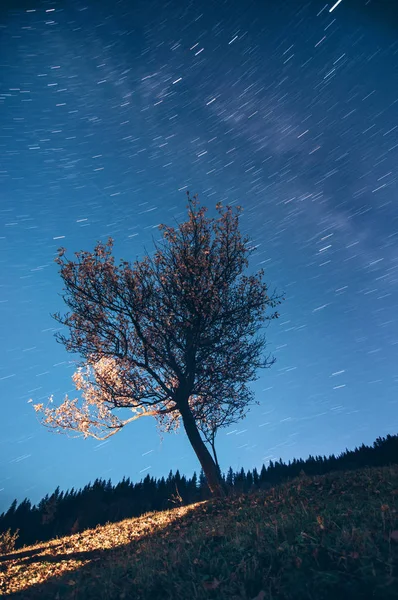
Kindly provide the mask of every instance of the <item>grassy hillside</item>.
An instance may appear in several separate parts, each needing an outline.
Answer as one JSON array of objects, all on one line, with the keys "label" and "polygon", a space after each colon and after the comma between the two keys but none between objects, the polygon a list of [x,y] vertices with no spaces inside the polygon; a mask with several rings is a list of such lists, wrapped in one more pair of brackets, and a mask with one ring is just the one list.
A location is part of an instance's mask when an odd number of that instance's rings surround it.
[{"label": "grassy hillside", "polygon": [[24,548],[0,558],[0,594],[14,599],[144,599],[157,600],[218,599],[239,600],[304,599],[312,600],[335,599],[398,598],[398,466],[392,466],[349,472],[337,472],[317,477],[301,477],[267,491],[258,491],[222,501],[212,500],[102,526],[77,534]]}]

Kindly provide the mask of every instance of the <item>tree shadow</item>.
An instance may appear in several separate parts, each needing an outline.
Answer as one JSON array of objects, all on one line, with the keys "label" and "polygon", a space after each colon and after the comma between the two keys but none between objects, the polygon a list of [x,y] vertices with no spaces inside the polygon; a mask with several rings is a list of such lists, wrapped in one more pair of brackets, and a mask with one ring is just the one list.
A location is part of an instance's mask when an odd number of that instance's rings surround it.
[{"label": "tree shadow", "polygon": [[[0,555],[0,563],[6,561],[20,558],[25,557],[33,556],[33,555],[42,551],[46,549],[48,547],[44,545],[33,549],[24,551],[23,549],[19,550],[16,550],[10,553]],[[54,548],[59,546],[60,544],[56,545],[58,546],[53,546]]]},{"label": "tree shadow", "polygon": [[[83,550],[69,553],[64,551],[68,546],[67,542],[51,547],[44,544],[37,549],[18,552],[2,557],[4,563],[0,565],[0,580],[6,581],[7,573],[7,562],[13,563],[17,560],[22,569],[26,569],[27,580],[37,576],[39,571],[40,583],[34,583],[22,591],[12,592],[0,585],[0,596],[3,590],[9,594],[5,596],[14,600],[84,600],[105,598],[109,600],[137,598],[154,600],[166,597],[164,587],[156,593],[153,588],[149,595],[134,584],[134,575],[135,557],[140,563],[140,570],[153,553],[152,542],[161,555],[163,550],[167,555],[167,548],[181,540],[181,534],[197,519],[202,523],[225,511],[222,501],[214,500],[210,504],[206,503],[178,508],[172,521],[158,525],[153,531],[145,532],[130,542],[113,548]],[[83,565],[72,565],[74,561],[90,561]],[[52,550],[56,549],[54,554],[40,554],[44,550]],[[118,523],[113,523],[114,528],[116,533]],[[28,567],[36,563],[37,569]],[[150,546],[146,548],[148,540],[152,541]],[[84,532],[77,534],[84,538]],[[54,575],[57,571],[61,571],[59,575]],[[171,564],[166,568],[172,568]]]},{"label": "tree shadow", "polygon": [[[41,548],[12,555],[8,555],[0,558],[0,562],[7,560],[15,560],[20,559],[19,563],[25,566],[37,562],[44,562],[48,563],[53,562],[61,562],[66,560],[75,559],[79,560],[94,559],[99,557],[103,550],[82,551],[62,554],[51,555],[47,554],[38,554],[38,552],[48,549],[44,546]],[[56,547],[52,546],[51,549]]]}]

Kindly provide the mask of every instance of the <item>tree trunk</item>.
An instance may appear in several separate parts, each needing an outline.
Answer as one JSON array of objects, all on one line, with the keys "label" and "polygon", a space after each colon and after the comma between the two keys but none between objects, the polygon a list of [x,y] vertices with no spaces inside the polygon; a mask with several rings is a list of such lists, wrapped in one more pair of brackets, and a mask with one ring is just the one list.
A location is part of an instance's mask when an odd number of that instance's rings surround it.
[{"label": "tree trunk", "polygon": [[184,402],[179,405],[179,409],[181,414],[185,430],[192,447],[196,454],[203,469],[210,490],[213,496],[218,497],[225,497],[225,492],[223,488],[221,479],[216,465],[211,455],[201,437],[194,418],[187,402]]}]

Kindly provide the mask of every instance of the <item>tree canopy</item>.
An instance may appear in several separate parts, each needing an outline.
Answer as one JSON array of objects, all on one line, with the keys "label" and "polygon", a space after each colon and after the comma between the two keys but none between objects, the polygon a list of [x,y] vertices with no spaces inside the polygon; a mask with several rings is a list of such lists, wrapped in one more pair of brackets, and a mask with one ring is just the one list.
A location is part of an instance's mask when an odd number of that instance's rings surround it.
[{"label": "tree canopy", "polygon": [[[70,338],[57,331],[56,338],[70,352],[80,353],[83,359],[73,377],[76,389],[81,391],[83,401],[66,397],[58,408],[35,404],[36,411],[42,413],[44,424],[59,431],[73,431],[100,439],[113,435],[128,423],[145,416],[154,416],[160,429],[166,431],[176,430],[182,424],[206,476],[211,492],[222,495],[217,457],[215,451],[215,436],[219,428],[234,424],[244,416],[254,396],[247,384],[257,378],[257,369],[271,367],[275,359],[263,355],[267,342],[263,331],[265,323],[280,316],[275,309],[284,299],[274,293],[270,296],[261,270],[252,276],[244,273],[249,265],[248,258],[252,251],[249,238],[241,235],[239,228],[240,207],[216,205],[218,218],[207,218],[207,207],[200,206],[197,196],[191,198],[188,193],[188,220],[174,227],[159,225],[164,240],[155,244],[155,252],[132,264],[122,259],[117,267],[112,256],[113,238],[105,244],[98,242],[93,253],[85,251],[75,252],[76,262],[65,258],[65,248],[60,248],[56,259],[67,293],[62,297],[71,311],[62,317],[58,312],[53,317],[70,330]],[[127,418],[120,417],[125,408],[134,414]],[[214,454],[213,459],[205,444],[210,444]]]}]

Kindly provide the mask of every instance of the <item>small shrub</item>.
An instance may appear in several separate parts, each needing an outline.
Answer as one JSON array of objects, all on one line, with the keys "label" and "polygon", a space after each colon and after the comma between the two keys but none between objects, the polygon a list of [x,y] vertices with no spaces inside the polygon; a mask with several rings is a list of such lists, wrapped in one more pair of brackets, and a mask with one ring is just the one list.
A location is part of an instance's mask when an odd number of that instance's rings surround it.
[{"label": "small shrub", "polygon": [[8,530],[0,534],[0,554],[7,554],[13,552],[15,549],[15,543],[19,536],[19,528],[12,534],[10,527]]}]

